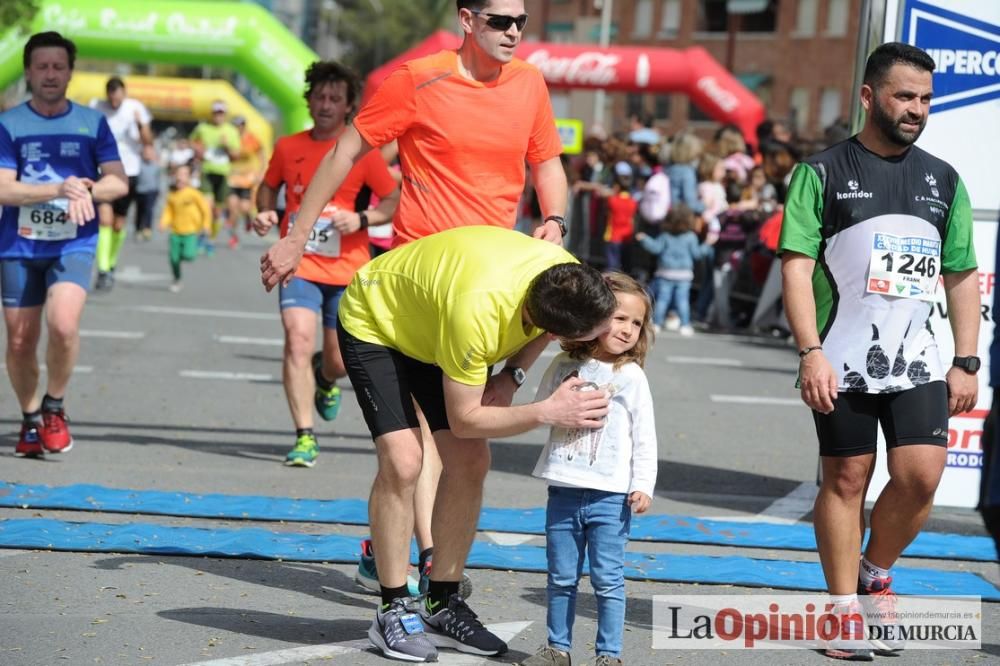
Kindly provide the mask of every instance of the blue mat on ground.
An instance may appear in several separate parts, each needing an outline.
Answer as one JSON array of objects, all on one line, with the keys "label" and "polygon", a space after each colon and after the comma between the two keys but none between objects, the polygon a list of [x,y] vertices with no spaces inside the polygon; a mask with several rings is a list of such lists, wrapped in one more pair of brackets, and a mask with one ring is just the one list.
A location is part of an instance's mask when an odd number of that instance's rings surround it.
[{"label": "blue mat on ground", "polygon": [[[293,561],[354,563],[358,556],[358,538],[347,536],[272,532],[260,528],[216,529],[139,524],[76,523],[49,519],[9,519],[0,521],[0,547],[81,552],[133,553],[159,555],[228,557],[254,559],[277,559]],[[626,577],[631,579],[823,591],[826,586],[818,563],[736,557],[628,552],[626,563]],[[979,595],[985,600],[1000,601],[1000,591],[982,577],[970,572],[950,572],[921,568],[895,567],[893,588],[900,594],[921,595]],[[545,549],[537,546],[504,546],[476,541],[466,564],[473,568],[543,572],[547,570]]]},{"label": "blue mat on ground", "polygon": [[[368,525],[367,501],[359,499],[318,500],[244,495],[204,494],[163,491],[118,489],[88,484],[55,487],[0,482],[0,507],[60,510],[75,510],[241,520],[303,522]],[[812,526],[711,520],[673,515],[635,516],[632,523],[632,540],[788,550],[816,550]],[[995,561],[998,555],[990,537],[924,532],[904,551],[903,556],[974,561]],[[478,527],[482,530],[544,534],[545,508],[520,509],[487,507],[482,510]]]}]

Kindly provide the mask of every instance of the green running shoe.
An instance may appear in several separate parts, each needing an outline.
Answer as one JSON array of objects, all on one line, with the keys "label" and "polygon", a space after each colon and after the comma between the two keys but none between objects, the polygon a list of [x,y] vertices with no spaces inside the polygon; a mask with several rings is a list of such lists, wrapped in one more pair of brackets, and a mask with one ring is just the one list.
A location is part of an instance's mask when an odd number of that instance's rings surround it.
[{"label": "green running shoe", "polygon": [[339,412],[341,397],[341,392],[338,386],[333,386],[329,390],[325,390],[320,387],[320,382],[322,367],[322,351],[316,351],[312,358],[312,365],[316,382],[316,388],[314,398],[315,407],[321,418],[327,421],[331,421],[335,419]]},{"label": "green running shoe", "polygon": [[287,455],[284,464],[287,466],[301,466],[310,468],[314,466],[318,457],[319,449],[317,441],[314,435],[310,434],[306,434],[297,438],[295,446]]}]

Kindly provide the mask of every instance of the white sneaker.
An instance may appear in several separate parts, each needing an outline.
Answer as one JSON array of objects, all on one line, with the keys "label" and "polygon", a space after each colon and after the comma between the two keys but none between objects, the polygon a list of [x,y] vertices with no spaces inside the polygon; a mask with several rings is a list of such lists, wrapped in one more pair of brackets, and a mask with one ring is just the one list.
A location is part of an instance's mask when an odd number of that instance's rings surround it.
[{"label": "white sneaker", "polygon": [[675,317],[668,317],[665,323],[665,329],[669,331],[677,331],[681,328],[679,318]]},{"label": "white sneaker", "polygon": [[169,291],[172,293],[178,293],[182,290],[183,286],[181,281],[177,280],[172,283],[169,287]]},{"label": "white sneaker", "polygon": [[654,333],[657,334],[661,333],[663,329],[662,326],[658,324],[654,324],[653,329],[654,329]]},{"label": "white sneaker", "polygon": [[687,337],[693,336],[695,332],[692,326],[688,325],[684,325],[679,328],[680,335]]}]

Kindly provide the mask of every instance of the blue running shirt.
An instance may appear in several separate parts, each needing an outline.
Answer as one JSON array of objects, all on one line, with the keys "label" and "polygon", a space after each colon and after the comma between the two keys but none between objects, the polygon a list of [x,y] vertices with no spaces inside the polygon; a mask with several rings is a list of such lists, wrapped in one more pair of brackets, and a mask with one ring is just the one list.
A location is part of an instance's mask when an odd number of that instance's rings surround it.
[{"label": "blue running shirt", "polygon": [[[41,116],[26,102],[0,114],[0,169],[15,169],[18,181],[24,183],[60,183],[70,176],[89,178],[97,181],[100,177],[99,164],[120,160],[117,145],[106,120],[100,112],[70,102],[67,112],[53,117]],[[97,217],[80,226],[75,225],[66,218],[67,199],[56,199],[45,203],[22,207],[4,206],[0,218],[0,259],[27,258],[53,258],[72,253],[95,252],[98,226]]]}]

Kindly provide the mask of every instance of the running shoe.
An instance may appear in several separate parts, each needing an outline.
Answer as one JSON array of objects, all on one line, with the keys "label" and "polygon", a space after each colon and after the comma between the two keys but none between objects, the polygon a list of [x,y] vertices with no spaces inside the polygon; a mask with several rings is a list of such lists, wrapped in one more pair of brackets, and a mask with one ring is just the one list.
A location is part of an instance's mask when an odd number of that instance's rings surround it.
[{"label": "running shoe", "polygon": [[832,658],[850,661],[874,661],[874,652],[865,637],[865,628],[862,621],[851,619],[847,616],[864,617],[864,611],[860,603],[855,602],[848,606],[834,608],[832,612],[844,618],[841,625],[841,636],[829,641],[824,652],[825,656]]},{"label": "running shoe", "polygon": [[[363,588],[375,594],[381,594],[381,586],[379,582],[376,563],[373,553],[373,547],[370,539],[364,539],[361,544],[361,553],[354,579]],[[418,582],[408,575],[407,580],[408,591],[411,597],[416,597],[420,595]]]},{"label": "running shoe", "polygon": [[438,655],[436,647],[429,641],[419,614],[410,611],[407,606],[411,599],[396,599],[386,608],[379,608],[368,632],[369,642],[386,657],[411,662],[436,662]]},{"label": "running shoe", "polygon": [[339,387],[333,385],[329,390],[325,390],[320,387],[320,382],[322,367],[322,351],[316,351],[312,358],[312,365],[316,382],[316,388],[314,398],[314,403],[317,411],[322,418],[327,421],[331,421],[335,419],[339,412],[341,397],[341,392]]},{"label": "running shoe", "polygon": [[44,449],[41,442],[38,429],[35,425],[22,424],[19,439],[15,449],[15,457],[39,458],[44,457]]},{"label": "running shoe", "polygon": [[891,576],[881,579],[875,579],[870,586],[865,586],[859,579],[857,591],[859,596],[867,596],[871,599],[865,599],[864,605],[869,606],[869,611],[875,619],[872,623],[869,640],[878,655],[883,656],[891,656],[905,648],[905,641],[902,637],[896,611],[896,595],[890,586],[892,581]]},{"label": "running shoe", "polygon": [[[432,556],[424,562],[419,574],[419,594],[426,595],[429,586],[430,575],[432,564]],[[459,585],[459,594],[462,598],[467,600],[472,596],[473,590],[473,585],[470,577],[463,572],[462,579]]]},{"label": "running shoe", "polygon": [[107,291],[111,289],[112,283],[112,279],[110,273],[106,272],[99,272],[94,287],[95,291]]},{"label": "running shoe", "polygon": [[508,648],[507,644],[485,627],[459,594],[451,594],[446,607],[442,607],[442,602],[433,603],[429,597],[425,597],[424,603],[420,605],[420,613],[428,638],[435,647],[455,649],[462,652],[485,656],[493,656],[505,653]]},{"label": "running shoe", "polygon": [[313,434],[305,434],[297,437],[295,446],[287,455],[284,464],[287,466],[299,466],[311,468],[315,465],[319,452],[318,442]]},{"label": "running shoe", "polygon": [[43,424],[39,431],[40,440],[46,451],[50,453],[61,453],[70,451],[73,446],[73,440],[67,425],[68,419],[65,415],[62,409],[54,411],[42,411]]},{"label": "running shoe", "polygon": [[534,655],[519,663],[519,666],[572,666],[571,658],[569,654],[556,648],[549,646],[542,648]]}]

